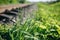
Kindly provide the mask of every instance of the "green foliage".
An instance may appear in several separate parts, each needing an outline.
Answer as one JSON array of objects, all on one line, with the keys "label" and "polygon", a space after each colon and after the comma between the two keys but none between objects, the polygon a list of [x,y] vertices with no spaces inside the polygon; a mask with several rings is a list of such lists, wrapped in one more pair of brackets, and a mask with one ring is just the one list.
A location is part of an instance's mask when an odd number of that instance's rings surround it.
[{"label": "green foliage", "polygon": [[60,2],[60,0],[57,0],[57,2]]},{"label": "green foliage", "polygon": [[10,0],[10,3],[14,3],[14,4],[18,3],[18,0]]},{"label": "green foliage", "polygon": [[23,3],[27,0],[0,0],[0,4],[15,4],[19,3]]},{"label": "green foliage", "polygon": [[0,0],[0,4],[8,4],[9,3],[8,0]]},{"label": "green foliage", "polygon": [[19,3],[25,3],[26,0],[19,0]]},{"label": "green foliage", "polygon": [[57,1],[50,2],[50,4],[55,3],[56,3],[60,2],[60,0],[55,0]]}]

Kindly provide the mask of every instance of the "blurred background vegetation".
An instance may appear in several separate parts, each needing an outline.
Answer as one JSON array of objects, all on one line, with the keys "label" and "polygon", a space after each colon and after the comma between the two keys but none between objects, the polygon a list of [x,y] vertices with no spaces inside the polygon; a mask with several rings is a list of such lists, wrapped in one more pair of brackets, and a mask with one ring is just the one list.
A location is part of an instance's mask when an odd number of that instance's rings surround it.
[{"label": "blurred background vegetation", "polygon": [[12,4],[13,3],[14,4],[19,3],[23,3],[27,0],[0,0],[0,4]]}]

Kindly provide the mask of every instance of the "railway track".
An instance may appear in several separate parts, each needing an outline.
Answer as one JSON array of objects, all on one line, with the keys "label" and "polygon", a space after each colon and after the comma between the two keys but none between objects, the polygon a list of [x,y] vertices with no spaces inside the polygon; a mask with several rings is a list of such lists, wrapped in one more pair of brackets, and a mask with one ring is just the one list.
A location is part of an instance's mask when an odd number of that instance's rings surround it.
[{"label": "railway track", "polygon": [[[18,16],[22,16],[25,17],[27,15],[25,11],[27,11],[29,13],[28,11],[29,10],[30,12],[32,12],[32,9],[31,9],[34,4],[10,4],[10,5],[0,5],[0,23],[10,23],[11,22],[15,23],[17,21]],[[21,10],[23,10],[21,15],[18,14],[21,12]],[[28,9],[28,10],[25,9]],[[31,13],[29,14],[30,15]],[[35,8],[33,7],[33,8]],[[35,9],[34,10],[35,10]]]},{"label": "railway track", "polygon": [[9,5],[0,5],[0,13],[4,12],[6,10],[10,10],[18,8],[22,8],[33,5],[31,4],[11,4]]}]

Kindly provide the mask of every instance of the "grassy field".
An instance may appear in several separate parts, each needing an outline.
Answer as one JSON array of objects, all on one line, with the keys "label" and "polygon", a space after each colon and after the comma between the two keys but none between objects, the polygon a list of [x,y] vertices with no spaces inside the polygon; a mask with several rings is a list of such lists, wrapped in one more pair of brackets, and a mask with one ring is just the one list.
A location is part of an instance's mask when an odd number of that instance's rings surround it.
[{"label": "grassy field", "polygon": [[[6,39],[9,40],[60,40],[60,1],[59,3],[49,4],[39,3],[37,4],[38,8],[38,9],[34,14],[35,18],[33,19],[27,19],[26,22],[22,25],[18,24],[20,23],[18,22],[13,26],[12,27],[14,28],[10,29],[9,26],[5,25],[1,26],[0,24],[0,40]],[[8,31],[8,29],[9,29],[9,30]]]}]

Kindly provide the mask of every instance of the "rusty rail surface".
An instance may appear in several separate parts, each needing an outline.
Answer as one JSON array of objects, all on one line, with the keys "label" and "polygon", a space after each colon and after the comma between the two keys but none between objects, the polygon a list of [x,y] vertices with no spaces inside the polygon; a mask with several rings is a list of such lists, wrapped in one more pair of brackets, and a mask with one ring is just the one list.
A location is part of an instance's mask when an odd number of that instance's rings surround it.
[{"label": "rusty rail surface", "polygon": [[5,10],[9,10],[13,9],[20,8],[26,7],[31,5],[33,4],[11,4],[9,5],[0,5],[0,13],[4,12]]}]

